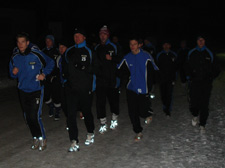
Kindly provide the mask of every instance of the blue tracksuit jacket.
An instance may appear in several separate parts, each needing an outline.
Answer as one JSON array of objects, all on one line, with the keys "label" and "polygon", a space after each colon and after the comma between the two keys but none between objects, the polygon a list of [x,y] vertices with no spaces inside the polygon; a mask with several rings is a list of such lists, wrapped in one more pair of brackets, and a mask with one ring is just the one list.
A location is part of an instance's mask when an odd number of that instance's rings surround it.
[{"label": "blue tracksuit jacket", "polygon": [[122,60],[118,66],[118,70],[119,69],[124,65],[128,68],[130,75],[129,80],[127,85],[127,89],[133,91],[138,94],[148,94],[150,90],[151,84],[149,83],[153,83],[153,76],[149,74],[154,73],[151,71],[158,70],[158,68],[154,62],[154,60],[152,56],[147,52],[141,49],[139,53],[135,55],[131,52],[126,55]]},{"label": "blue tracksuit jacket", "polygon": [[[28,47],[24,53],[16,52],[11,58],[9,65],[9,69],[10,75],[13,78],[17,78],[18,80],[18,88],[23,91],[26,92],[32,92],[40,90],[45,86],[41,85],[41,81],[38,81],[36,78],[37,75],[43,73],[47,76],[49,74],[50,74],[53,69],[55,65],[54,60],[47,56],[42,52],[38,50],[34,50],[29,48]],[[14,67],[18,67],[19,71],[17,75],[13,75],[12,71]]]}]

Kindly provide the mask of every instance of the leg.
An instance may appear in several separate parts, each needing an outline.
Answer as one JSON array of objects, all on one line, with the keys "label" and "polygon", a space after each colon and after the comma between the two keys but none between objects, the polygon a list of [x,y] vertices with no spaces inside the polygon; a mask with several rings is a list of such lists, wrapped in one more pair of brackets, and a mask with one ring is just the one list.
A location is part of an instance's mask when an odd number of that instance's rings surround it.
[{"label": "leg", "polygon": [[166,103],[165,101],[166,110],[165,111],[167,115],[170,115],[172,108],[172,101],[173,87],[172,82],[168,81],[170,82],[167,82],[166,87]]},{"label": "leg", "polygon": [[63,111],[66,118],[68,117],[67,107],[66,102],[66,96],[65,89],[66,91],[65,87],[64,85],[64,87],[60,87],[61,89],[61,97],[60,95],[61,99],[61,106]]},{"label": "leg", "polygon": [[52,82],[52,97],[54,104],[55,113],[54,116],[55,114],[55,119],[56,121],[59,120],[59,115],[61,108],[61,87],[62,87],[59,79],[55,78],[54,78]]},{"label": "leg", "polygon": [[202,86],[194,83],[192,82],[190,85],[190,93],[189,91],[190,96],[190,100],[189,107],[190,111],[194,117],[197,117],[199,114],[199,101],[201,97],[200,94],[201,96],[201,91],[200,91]]},{"label": "leg", "polygon": [[94,125],[94,119],[92,113],[91,106],[92,108],[92,93],[90,91],[86,90],[82,91],[79,91],[80,106],[84,116],[84,120],[86,128],[87,128],[87,132],[90,133],[94,133],[95,126]]},{"label": "leg", "polygon": [[100,119],[105,118],[106,116],[106,108],[105,110],[106,102],[106,91],[105,87],[97,87],[96,90],[96,100],[97,114],[97,118]]},{"label": "leg", "polygon": [[78,139],[78,131],[76,117],[77,112],[78,98],[79,97],[78,93],[68,87],[69,88],[66,88],[67,105],[68,113],[67,123],[69,128],[69,137],[72,142],[73,140],[77,142],[77,143],[79,142]]},{"label": "leg", "polygon": [[107,91],[107,97],[109,102],[111,113],[112,113],[118,116],[119,114],[119,89],[117,88],[108,88]]},{"label": "leg", "polygon": [[135,133],[139,133],[142,132],[143,128],[141,127],[139,115],[138,110],[139,110],[138,107],[138,97],[137,99],[138,95],[137,94],[129,90],[127,90],[127,95],[128,111],[131,122],[133,126],[133,130]]},{"label": "leg", "polygon": [[139,116],[143,118],[146,118],[151,116],[152,114],[151,108],[150,105],[151,100],[150,99],[148,95],[145,95],[141,94],[139,95],[138,96],[138,100],[139,108],[138,106],[139,110],[138,109],[139,113]]},{"label": "leg", "polygon": [[212,88],[211,82],[210,84],[206,84],[202,87],[204,87],[203,91],[201,95],[200,110],[200,126],[201,126],[205,127],[209,114],[209,109],[208,109],[210,97],[211,92]]},{"label": "leg", "polygon": [[112,114],[111,124],[110,125],[110,129],[114,130],[118,126],[118,122],[119,108],[119,89],[117,88],[108,88],[107,91],[107,95],[110,107],[110,110]]},{"label": "leg", "polygon": [[165,113],[166,105],[165,107],[166,101],[166,87],[165,82],[161,82],[159,88],[160,86],[160,95],[163,106],[163,110]]},{"label": "leg", "polygon": [[24,115],[27,123],[30,129],[32,136],[37,138],[42,137],[45,139],[46,139],[45,132],[41,118],[42,111],[43,97],[43,90],[30,93],[26,93],[20,90],[19,92],[21,101],[21,104],[24,111]]},{"label": "leg", "polygon": [[49,107],[49,117],[52,117],[54,113],[54,106],[51,94],[52,92],[52,87],[51,82],[49,78],[47,78],[45,83],[44,86],[44,100],[45,104]]}]

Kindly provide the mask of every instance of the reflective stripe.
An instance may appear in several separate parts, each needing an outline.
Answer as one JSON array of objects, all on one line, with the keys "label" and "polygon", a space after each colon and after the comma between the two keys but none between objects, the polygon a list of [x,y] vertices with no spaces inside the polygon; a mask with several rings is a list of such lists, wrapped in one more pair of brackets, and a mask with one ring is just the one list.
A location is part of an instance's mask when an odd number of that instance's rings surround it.
[{"label": "reflective stripe", "polygon": [[41,116],[42,114],[42,109],[43,101],[44,93],[44,89],[42,89],[41,92],[40,98],[40,102],[37,117],[38,117],[38,121],[41,131],[43,139],[46,139],[45,131],[42,120]]}]

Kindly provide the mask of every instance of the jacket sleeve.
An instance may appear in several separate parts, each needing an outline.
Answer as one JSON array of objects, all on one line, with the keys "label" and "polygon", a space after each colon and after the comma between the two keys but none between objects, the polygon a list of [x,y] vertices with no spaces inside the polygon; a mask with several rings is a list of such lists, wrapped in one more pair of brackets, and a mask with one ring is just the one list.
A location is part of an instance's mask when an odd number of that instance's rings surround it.
[{"label": "jacket sleeve", "polygon": [[116,48],[117,52],[113,58],[112,56],[112,61],[116,63],[117,64],[119,64],[122,58],[122,53],[120,49],[119,51],[117,45]]},{"label": "jacket sleeve", "polygon": [[212,67],[213,75],[213,79],[214,79],[219,76],[221,70],[219,65],[218,64],[217,58],[214,53],[214,58]]},{"label": "jacket sleeve", "polygon": [[116,72],[116,76],[120,78],[121,80],[121,85],[126,84],[129,80],[130,75],[130,71],[127,65],[126,60],[127,59],[123,59],[120,63],[121,64],[118,64]]},{"label": "jacket sleeve", "polygon": [[96,54],[95,52],[92,52],[92,61],[89,67],[85,69],[86,72],[91,74],[95,74],[95,75],[99,73],[99,64],[97,59]]},{"label": "jacket sleeve", "polygon": [[40,51],[42,55],[45,60],[46,64],[44,68],[43,69],[42,73],[44,73],[46,75],[50,74],[54,68],[55,67],[55,63],[53,59],[52,59],[48,56],[44,54],[44,53]]},{"label": "jacket sleeve", "polygon": [[11,58],[9,64],[9,73],[10,77],[15,78],[19,77],[18,76],[18,74],[16,75],[15,76],[12,72],[14,67],[15,67],[13,62],[13,58]]}]

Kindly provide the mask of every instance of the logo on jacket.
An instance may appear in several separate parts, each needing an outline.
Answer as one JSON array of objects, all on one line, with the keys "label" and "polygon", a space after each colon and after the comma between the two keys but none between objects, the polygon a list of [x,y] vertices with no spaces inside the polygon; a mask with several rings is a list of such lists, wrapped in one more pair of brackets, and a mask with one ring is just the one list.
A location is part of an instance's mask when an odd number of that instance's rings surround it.
[{"label": "logo on jacket", "polygon": [[142,93],[142,89],[139,88],[137,89],[138,93]]},{"label": "logo on jacket", "polygon": [[115,51],[108,51],[110,56],[112,56],[114,52]]},{"label": "logo on jacket", "polygon": [[205,59],[210,61],[211,60],[210,57],[206,57]]},{"label": "logo on jacket", "polygon": [[87,57],[87,55],[81,55],[81,61],[84,61],[82,62],[86,61]]}]

